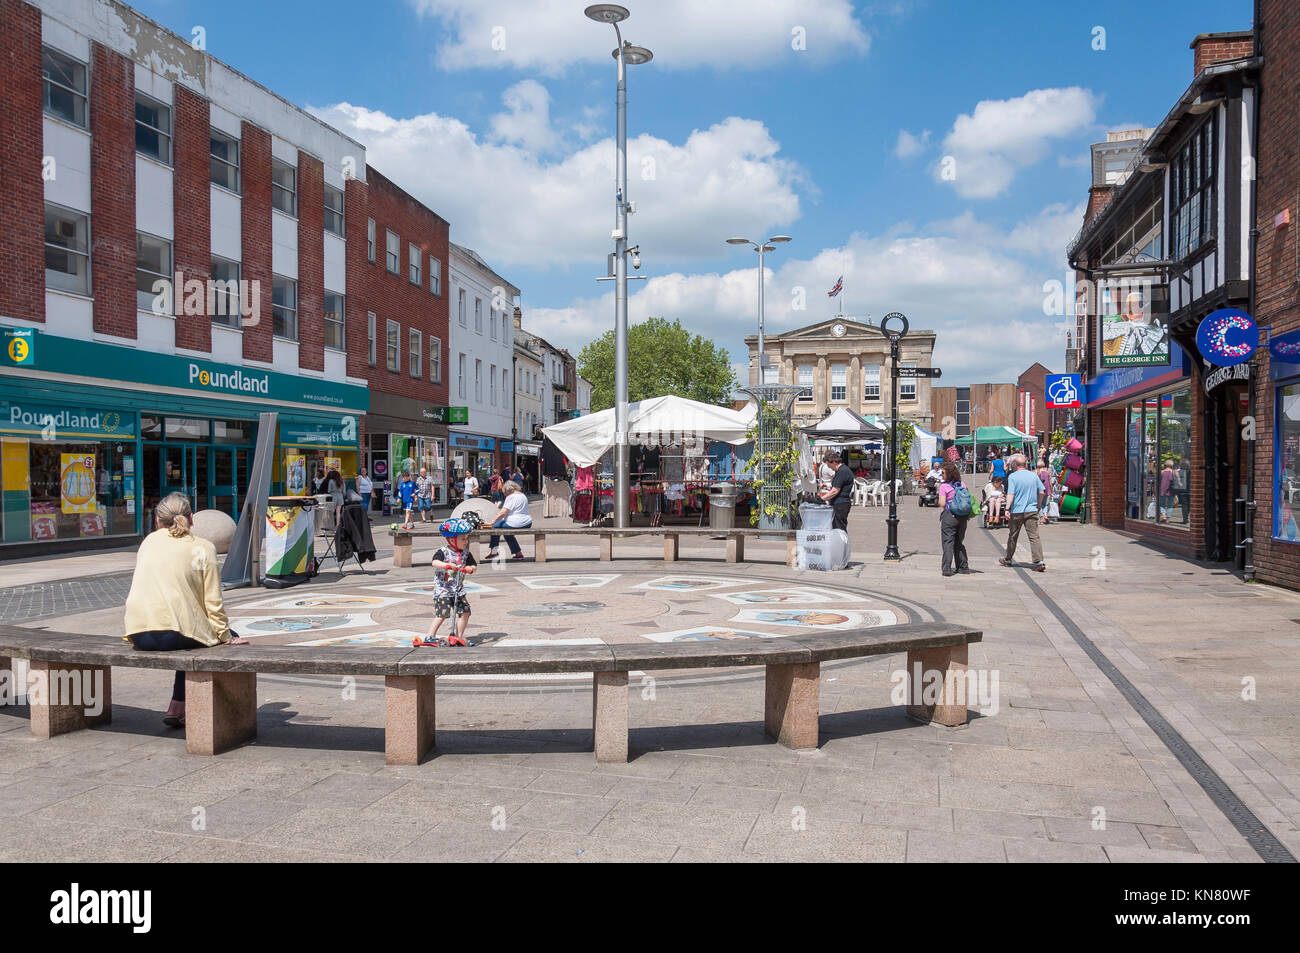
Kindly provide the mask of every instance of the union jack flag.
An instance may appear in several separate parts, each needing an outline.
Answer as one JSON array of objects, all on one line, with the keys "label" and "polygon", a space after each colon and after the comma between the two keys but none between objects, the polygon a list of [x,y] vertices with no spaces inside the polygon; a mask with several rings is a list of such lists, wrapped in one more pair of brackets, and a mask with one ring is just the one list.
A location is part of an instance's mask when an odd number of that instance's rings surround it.
[{"label": "union jack flag", "polygon": [[832,298],[838,295],[842,289],[843,278],[841,275],[832,289],[827,292],[828,297]]}]

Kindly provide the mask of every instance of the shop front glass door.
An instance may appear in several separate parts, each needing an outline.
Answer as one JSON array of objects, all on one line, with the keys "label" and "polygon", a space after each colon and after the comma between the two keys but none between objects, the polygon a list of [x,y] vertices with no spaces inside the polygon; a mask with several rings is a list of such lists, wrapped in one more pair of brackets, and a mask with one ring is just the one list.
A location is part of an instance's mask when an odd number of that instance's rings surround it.
[{"label": "shop front glass door", "polygon": [[[192,508],[196,506],[195,494],[196,490],[196,447],[187,445],[169,445],[165,444],[148,451],[156,454],[157,462],[156,483],[146,486],[146,499],[151,507],[161,499],[174,492],[181,493],[190,498]],[[147,477],[151,475],[146,471]]]},{"label": "shop front glass door", "polygon": [[209,498],[206,506],[226,513],[233,518],[238,519],[241,500],[238,492],[242,481],[246,486],[248,451],[244,449],[215,447],[208,451],[211,462],[211,467],[208,482]]}]

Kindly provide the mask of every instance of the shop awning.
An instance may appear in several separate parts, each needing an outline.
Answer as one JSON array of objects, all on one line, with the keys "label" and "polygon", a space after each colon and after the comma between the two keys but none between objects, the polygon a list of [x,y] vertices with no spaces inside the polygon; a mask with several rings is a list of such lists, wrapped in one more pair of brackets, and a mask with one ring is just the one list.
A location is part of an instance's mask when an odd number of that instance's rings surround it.
[{"label": "shop awning", "polygon": [[1013,427],[1005,426],[978,427],[976,434],[955,439],[955,444],[965,446],[973,443],[994,445],[1011,444],[1017,444],[1026,442],[1037,443],[1037,438],[1024,433]]},{"label": "shop awning", "polygon": [[[735,445],[745,443],[754,418],[753,404],[740,412],[671,395],[629,403],[628,408],[629,441],[634,445],[655,446],[679,442],[684,437],[702,437]],[[614,446],[615,410],[611,408],[543,428],[543,433],[576,467],[594,466],[603,454]]]}]

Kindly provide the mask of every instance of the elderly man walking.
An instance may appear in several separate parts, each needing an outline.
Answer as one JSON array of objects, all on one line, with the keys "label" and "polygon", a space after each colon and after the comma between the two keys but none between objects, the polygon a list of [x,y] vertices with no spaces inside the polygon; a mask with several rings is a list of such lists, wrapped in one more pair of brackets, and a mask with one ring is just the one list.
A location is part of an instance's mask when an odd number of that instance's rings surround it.
[{"label": "elderly man walking", "polygon": [[1038,527],[1038,514],[1047,491],[1037,474],[1029,468],[1028,460],[1023,453],[1017,453],[1010,458],[1008,468],[1010,472],[1007,483],[1007,493],[1010,525],[1005,558],[999,560],[1001,566],[1011,567],[1019,535],[1022,528],[1026,531],[1030,544],[1034,571],[1045,572],[1041,542]]}]

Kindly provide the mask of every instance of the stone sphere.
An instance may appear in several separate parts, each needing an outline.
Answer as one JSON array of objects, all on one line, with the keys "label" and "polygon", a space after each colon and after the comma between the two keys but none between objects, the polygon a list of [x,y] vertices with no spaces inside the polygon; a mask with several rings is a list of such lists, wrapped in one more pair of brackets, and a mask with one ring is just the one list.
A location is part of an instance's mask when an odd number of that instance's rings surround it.
[{"label": "stone sphere", "polygon": [[208,509],[197,512],[193,517],[192,531],[195,536],[208,540],[213,543],[218,554],[227,553],[236,533],[236,523],[226,512]]}]

